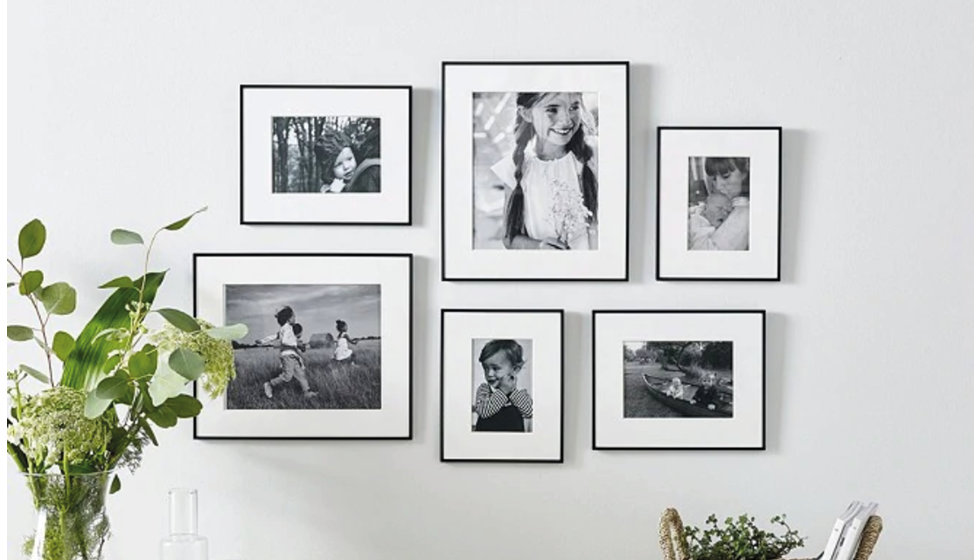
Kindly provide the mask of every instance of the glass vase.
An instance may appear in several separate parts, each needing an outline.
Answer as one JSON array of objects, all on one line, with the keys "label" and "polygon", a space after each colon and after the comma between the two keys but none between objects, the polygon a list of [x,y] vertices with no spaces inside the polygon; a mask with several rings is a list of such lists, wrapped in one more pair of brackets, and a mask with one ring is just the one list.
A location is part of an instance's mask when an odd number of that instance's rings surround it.
[{"label": "glass vase", "polygon": [[93,473],[65,475],[58,473],[24,475],[33,500],[36,518],[34,533],[26,537],[23,543],[23,557],[32,560],[104,560],[103,549],[110,534],[110,528],[105,506],[110,482],[114,477],[114,472],[97,472]]}]

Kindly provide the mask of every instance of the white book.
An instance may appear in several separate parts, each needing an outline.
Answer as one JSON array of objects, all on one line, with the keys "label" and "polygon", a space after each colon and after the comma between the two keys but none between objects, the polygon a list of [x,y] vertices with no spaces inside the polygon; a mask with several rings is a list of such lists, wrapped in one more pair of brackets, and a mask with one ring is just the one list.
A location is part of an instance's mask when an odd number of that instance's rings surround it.
[{"label": "white book", "polygon": [[862,507],[858,513],[850,522],[844,532],[844,538],[835,560],[852,560],[855,556],[863,534],[863,530],[870,516],[874,514],[878,506],[874,501]]},{"label": "white book", "polygon": [[857,501],[852,501],[848,507],[838,518],[835,522],[823,553],[820,560],[832,560],[836,554],[842,542],[844,535],[844,530],[849,522],[861,509],[861,503]]}]

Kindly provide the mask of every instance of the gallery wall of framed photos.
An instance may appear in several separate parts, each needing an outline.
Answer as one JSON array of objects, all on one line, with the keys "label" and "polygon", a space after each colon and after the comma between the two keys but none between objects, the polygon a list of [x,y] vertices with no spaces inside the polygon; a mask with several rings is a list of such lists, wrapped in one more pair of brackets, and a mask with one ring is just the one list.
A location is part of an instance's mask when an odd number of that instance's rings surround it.
[{"label": "gallery wall of framed photos", "polygon": [[[875,551],[886,557],[966,557],[970,443],[959,429],[970,412],[969,228],[972,190],[966,46],[973,43],[963,3],[798,3],[778,9],[765,2],[595,2],[393,3],[201,3],[115,5],[58,1],[9,5],[8,237],[33,217],[50,225],[45,267],[58,280],[79,269],[79,321],[95,312],[101,271],[131,266],[135,254],[106,240],[112,227],[139,230],[208,205],[180,234],[157,244],[151,267],[170,267],[161,304],[249,324],[250,335],[239,343],[239,385],[192,424],[170,430],[112,502],[123,512],[161,502],[161,487],[201,487],[202,522],[220,558],[452,558],[496,556],[491,541],[524,558],[654,558],[659,554],[650,530],[664,507],[677,506],[695,523],[709,514],[783,512],[806,535],[826,534],[827,519],[861,492],[888,507],[889,530]],[[113,555],[125,558],[161,536],[156,524],[116,515]],[[943,376],[943,405],[923,401],[928,371]],[[914,512],[941,510],[949,520],[922,534]],[[290,333],[305,349],[296,360],[275,343]],[[29,497],[10,481],[10,509],[29,507]],[[28,533],[30,520],[8,520],[11,534]],[[11,346],[10,361],[30,363],[25,349]]]}]

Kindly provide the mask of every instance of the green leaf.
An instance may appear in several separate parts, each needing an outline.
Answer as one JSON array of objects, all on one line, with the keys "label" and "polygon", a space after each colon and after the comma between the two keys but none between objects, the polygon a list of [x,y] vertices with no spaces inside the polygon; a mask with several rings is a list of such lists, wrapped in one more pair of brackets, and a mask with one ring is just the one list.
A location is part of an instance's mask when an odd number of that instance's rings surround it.
[{"label": "green leaf", "polygon": [[149,351],[142,350],[132,355],[129,360],[128,365],[130,373],[135,377],[142,377],[151,375],[155,372],[157,365],[157,357],[155,348],[150,347],[153,349]]},{"label": "green leaf", "polygon": [[244,324],[237,324],[213,328],[206,331],[204,333],[215,339],[228,341],[240,339],[248,335],[248,327]]},{"label": "green leaf", "polygon": [[119,245],[142,244],[144,243],[142,238],[138,233],[123,229],[118,229],[118,228],[111,231],[110,238],[113,243]]},{"label": "green leaf", "polygon": [[202,403],[192,395],[180,394],[166,401],[165,406],[174,411],[178,418],[191,418],[197,416],[201,411],[203,407]]},{"label": "green leaf", "polygon": [[115,475],[112,480],[109,492],[110,494],[114,494],[118,492],[121,488],[121,482],[118,476],[119,475]]},{"label": "green leaf", "polygon": [[200,326],[194,318],[184,312],[171,308],[162,308],[155,311],[161,315],[174,326],[183,331],[188,332],[196,332],[200,330]]},{"label": "green leaf", "polygon": [[174,411],[168,407],[164,406],[148,412],[147,416],[156,424],[160,427],[165,428],[169,428],[174,426],[177,424],[178,418]]},{"label": "green leaf", "polygon": [[68,284],[64,282],[58,282],[45,287],[41,290],[39,298],[47,311],[52,314],[59,315],[66,315],[72,313],[76,307],[76,291]]},{"label": "green leaf", "polygon": [[42,249],[46,240],[46,228],[40,220],[34,219],[26,224],[19,233],[18,240],[18,246],[21,257],[25,259],[37,255]]},{"label": "green leaf", "polygon": [[145,417],[140,417],[139,423],[144,433],[153,444],[155,446],[159,446],[156,436],[150,425],[146,420]]},{"label": "green leaf", "polygon": [[205,206],[188,216],[166,226],[163,229],[174,231],[178,230],[182,228],[190,221],[192,217],[198,214],[207,210],[207,206]]},{"label": "green leaf", "polygon": [[21,364],[19,367],[21,371],[22,371],[33,377],[39,381],[46,384],[50,383],[50,379],[47,375],[42,372],[27,365]]},{"label": "green leaf", "polygon": [[203,358],[195,352],[184,348],[178,348],[172,352],[168,360],[168,365],[177,373],[189,381],[195,381],[204,371],[205,363]]},{"label": "green leaf", "polygon": [[148,392],[151,398],[151,402],[153,406],[159,406],[169,399],[182,393],[188,381],[182,376],[175,372],[169,365],[169,361],[170,353],[159,357],[156,371],[151,379],[147,392]]},{"label": "green leaf", "polygon": [[18,325],[7,325],[7,338],[13,341],[27,341],[34,338],[34,331],[29,327]]},{"label": "green leaf", "polygon": [[104,379],[96,386],[95,393],[98,398],[112,401],[126,394],[129,383],[127,379],[121,375],[115,375]]},{"label": "green leaf", "polygon": [[71,335],[62,331],[55,332],[52,342],[52,348],[56,356],[63,362],[67,360],[75,345],[75,341]]},{"label": "green leaf", "polygon": [[26,295],[32,293],[40,287],[43,281],[43,273],[38,270],[30,270],[32,271],[25,272],[22,277],[19,284],[19,293],[22,295]]},{"label": "green leaf", "polygon": [[108,408],[111,404],[112,401],[98,397],[94,389],[87,394],[84,409],[84,414],[86,418],[93,419],[100,417]]},{"label": "green leaf", "polygon": [[[123,347],[123,342],[103,335],[116,329],[127,329],[130,325],[130,318],[126,306],[137,303],[140,292],[134,288],[118,288],[109,296],[91,319],[78,335],[75,346],[65,364],[61,381],[61,385],[88,391],[94,388],[98,382],[104,375],[103,368],[109,352]],[[152,304],[158,290],[165,277],[165,272],[147,273],[144,294],[144,303]],[[143,282],[143,278],[136,278],[133,283],[138,286]]]},{"label": "green leaf", "polygon": [[127,276],[120,276],[101,285],[98,289],[115,288],[134,288],[135,286],[134,281]]}]

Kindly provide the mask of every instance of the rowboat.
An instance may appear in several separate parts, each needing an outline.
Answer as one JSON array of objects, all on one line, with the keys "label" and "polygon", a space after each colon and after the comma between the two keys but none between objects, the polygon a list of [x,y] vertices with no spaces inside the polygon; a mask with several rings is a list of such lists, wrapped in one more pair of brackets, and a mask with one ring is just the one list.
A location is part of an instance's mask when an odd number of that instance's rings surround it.
[{"label": "rowboat", "polygon": [[704,407],[694,404],[689,401],[668,396],[661,388],[667,384],[664,380],[650,377],[646,374],[642,374],[643,381],[652,397],[659,402],[665,405],[686,417],[711,417],[728,418],[732,417],[732,407],[719,402],[719,407],[714,410],[710,410]]}]

